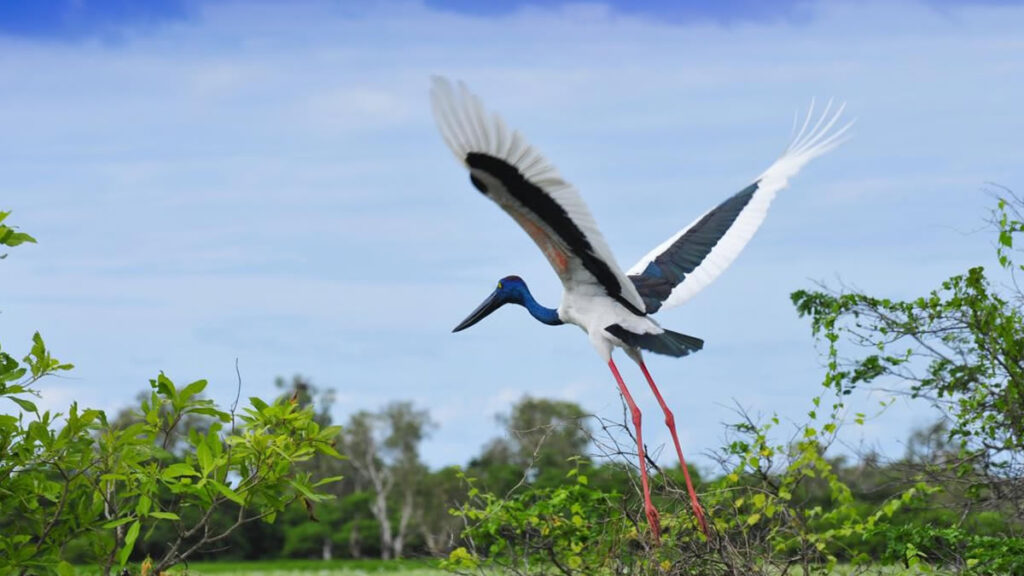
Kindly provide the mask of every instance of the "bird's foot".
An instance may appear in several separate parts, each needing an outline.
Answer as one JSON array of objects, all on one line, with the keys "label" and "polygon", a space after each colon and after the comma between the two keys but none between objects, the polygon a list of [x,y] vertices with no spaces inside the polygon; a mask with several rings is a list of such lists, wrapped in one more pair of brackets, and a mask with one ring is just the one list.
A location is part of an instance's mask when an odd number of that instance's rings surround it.
[{"label": "bird's foot", "polygon": [[711,536],[705,515],[702,508],[699,504],[693,503],[693,510],[698,522],[699,527],[707,539],[710,540]]},{"label": "bird's foot", "polygon": [[660,517],[658,511],[649,501],[645,505],[645,511],[651,531],[654,544],[656,545],[660,545],[660,532],[661,534]]}]

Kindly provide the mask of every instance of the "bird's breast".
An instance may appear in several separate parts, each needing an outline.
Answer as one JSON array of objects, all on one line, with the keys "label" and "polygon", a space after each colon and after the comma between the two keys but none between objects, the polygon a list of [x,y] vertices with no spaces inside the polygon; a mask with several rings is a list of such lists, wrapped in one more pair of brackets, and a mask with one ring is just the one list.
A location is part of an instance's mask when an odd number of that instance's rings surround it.
[{"label": "bird's breast", "polygon": [[661,333],[662,329],[654,320],[646,316],[637,316],[613,299],[603,294],[592,294],[576,292],[566,292],[558,310],[559,317],[566,323],[577,325],[591,336],[591,340],[602,339],[611,341],[617,346],[621,346],[620,342],[605,331],[606,327],[617,324],[636,334]]}]

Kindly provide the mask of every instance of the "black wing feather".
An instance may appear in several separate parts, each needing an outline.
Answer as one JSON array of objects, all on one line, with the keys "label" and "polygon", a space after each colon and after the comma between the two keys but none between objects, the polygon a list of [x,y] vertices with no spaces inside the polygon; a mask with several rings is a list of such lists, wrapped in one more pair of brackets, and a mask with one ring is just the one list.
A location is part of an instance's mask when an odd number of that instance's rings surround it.
[{"label": "black wing feather", "polygon": [[[608,265],[606,261],[597,255],[595,250],[583,232],[573,221],[565,209],[541,188],[529,180],[513,165],[504,160],[484,153],[471,152],[466,155],[465,162],[472,169],[477,169],[489,174],[498,180],[508,193],[548,226],[580,260],[583,267],[592,274],[608,295],[617,301],[634,314],[642,316],[645,313],[623,296],[622,287],[617,276]],[[471,182],[484,196],[489,194],[485,183],[471,174]]]},{"label": "black wing feather", "polygon": [[647,314],[656,312],[673,291],[690,273],[700,265],[733,224],[758,189],[758,182],[755,182],[720,204],[695,223],[668,248],[652,261],[647,266],[640,274],[628,276],[644,300]]}]

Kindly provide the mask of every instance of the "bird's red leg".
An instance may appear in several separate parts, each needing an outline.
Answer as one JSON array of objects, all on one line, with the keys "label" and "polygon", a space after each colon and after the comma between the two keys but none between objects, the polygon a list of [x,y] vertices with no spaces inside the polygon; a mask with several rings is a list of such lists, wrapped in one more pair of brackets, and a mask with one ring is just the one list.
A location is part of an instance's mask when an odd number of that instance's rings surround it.
[{"label": "bird's red leg", "polygon": [[647,470],[641,427],[641,413],[631,396],[613,360],[609,359],[608,364],[630,409],[636,435],[642,485],[644,497],[645,512],[656,544],[660,543],[660,524],[658,512],[651,501]]},{"label": "bird's red leg", "polygon": [[691,502],[692,509],[699,523],[702,530],[706,537],[710,537],[704,514],[696,495],[681,448],[675,427],[674,416],[662,397],[649,372],[643,361],[639,359],[638,363],[665,415],[665,422],[670,431],[680,463]]}]

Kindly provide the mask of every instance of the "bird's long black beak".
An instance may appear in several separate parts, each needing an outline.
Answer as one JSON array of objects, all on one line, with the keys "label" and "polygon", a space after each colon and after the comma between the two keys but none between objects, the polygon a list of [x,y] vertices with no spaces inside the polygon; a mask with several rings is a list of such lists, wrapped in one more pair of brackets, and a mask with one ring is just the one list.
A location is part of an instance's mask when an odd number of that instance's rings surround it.
[{"label": "bird's long black beak", "polygon": [[507,302],[499,297],[499,293],[496,289],[486,300],[475,309],[472,313],[453,329],[453,333],[463,330],[475,324]]}]

